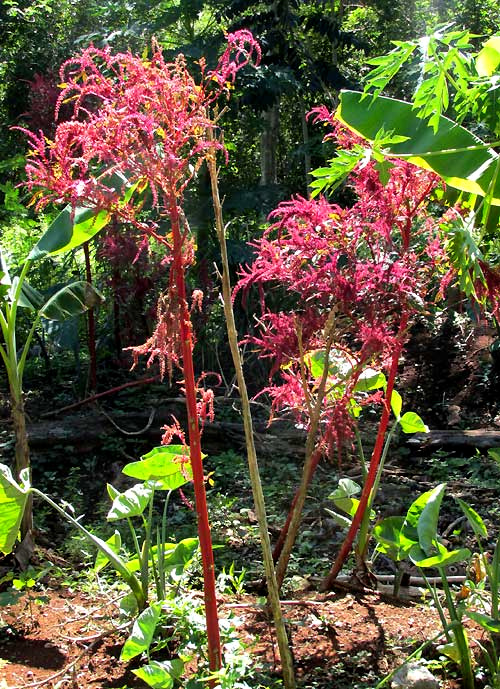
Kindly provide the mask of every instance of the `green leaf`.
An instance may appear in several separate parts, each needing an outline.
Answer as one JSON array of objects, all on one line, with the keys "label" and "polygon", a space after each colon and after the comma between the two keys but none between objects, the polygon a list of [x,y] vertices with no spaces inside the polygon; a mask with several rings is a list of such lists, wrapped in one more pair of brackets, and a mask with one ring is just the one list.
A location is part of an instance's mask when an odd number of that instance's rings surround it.
[{"label": "green leaf", "polygon": [[485,42],[481,50],[476,57],[476,69],[479,75],[485,77],[490,77],[496,72],[500,64],[500,36],[493,36]]},{"label": "green leaf", "polygon": [[387,382],[385,373],[368,368],[362,372],[354,388],[354,392],[365,392],[383,388]]},{"label": "green leaf", "polygon": [[11,553],[18,536],[19,530],[28,496],[29,487],[21,487],[13,478],[10,470],[5,464],[0,464],[0,552],[7,555]]},{"label": "green leaf", "polygon": [[416,545],[416,541],[408,539],[405,535],[403,529],[405,517],[401,516],[394,516],[385,518],[378,522],[373,529],[373,535],[377,543],[377,550],[387,555],[395,561],[399,561],[405,558],[408,554],[411,548]]},{"label": "green leaf", "polygon": [[[387,145],[384,152],[388,155],[401,156],[418,166],[434,171],[451,187],[482,196],[486,196],[496,171],[498,155],[480,139],[448,118],[440,115],[435,133],[424,120],[418,117],[411,103],[380,96],[373,97],[370,101],[363,101],[363,94],[355,91],[342,91],[337,116],[348,127],[369,141],[374,141],[383,122],[385,130],[392,130],[395,134],[408,137],[407,141]],[[492,195],[492,205],[500,205],[500,175],[496,180]]]},{"label": "green leaf", "polygon": [[136,484],[136,485],[115,497],[112,505],[106,518],[111,521],[131,517],[138,516],[142,514],[148,505],[153,493],[152,489],[142,484]]},{"label": "green leaf", "polygon": [[357,495],[361,492],[361,488],[359,484],[352,480],[348,478],[343,478],[339,480],[338,487],[328,496],[330,500],[335,500],[339,498],[350,497]]},{"label": "green leaf", "polygon": [[458,503],[468,520],[475,534],[479,538],[486,538],[488,534],[486,526],[484,522],[480,516],[473,508],[460,498],[456,497],[455,499]]},{"label": "green leaf", "polygon": [[166,490],[173,490],[185,484],[192,479],[192,470],[189,458],[189,448],[182,445],[169,445],[155,448],[142,457],[140,461],[129,463],[121,470],[125,475],[145,481],[150,480],[157,482],[156,487]]},{"label": "green leaf", "polygon": [[406,514],[403,526],[403,531],[406,538],[415,542],[419,540],[417,529],[418,522],[424,508],[429,498],[436,489],[427,491],[417,497],[411,505]]},{"label": "green leaf", "polygon": [[439,512],[446,485],[445,483],[439,485],[429,492],[427,499],[418,519],[417,526],[417,530],[419,541],[419,545],[426,554],[431,554],[437,539],[437,528],[439,516]]},{"label": "green leaf", "polygon": [[153,604],[142,612],[134,623],[131,634],[123,646],[120,656],[120,661],[128,661],[144,652],[148,651],[154,635],[160,616],[162,606],[161,601]]},{"label": "green leaf", "polygon": [[[121,535],[116,529],[114,533],[109,539],[108,538],[105,542],[115,554],[119,554],[121,547]],[[98,573],[100,571],[109,564],[109,560],[103,551],[99,550],[97,554],[94,566],[94,572]]]},{"label": "green leaf", "polygon": [[[78,207],[73,210],[68,204],[55,219],[44,234],[30,252],[28,259],[33,260],[38,260],[46,256],[52,256],[67,252],[80,246],[91,239],[110,221],[111,217],[107,211],[102,210],[97,212],[95,208]],[[130,184],[125,176],[121,173],[116,171],[110,175],[106,173],[100,178],[102,183],[114,191],[122,193],[122,202],[127,203],[138,186],[138,183]]]},{"label": "green leaf", "polygon": [[474,621],[480,625],[485,630],[496,634],[500,634],[500,620],[493,618],[481,613],[467,609],[467,616]]},{"label": "green leaf", "polygon": [[178,658],[171,661],[151,661],[146,665],[140,668],[132,670],[133,673],[147,684],[154,689],[171,689],[174,685],[174,681],[180,678],[184,669],[184,662]]},{"label": "green leaf", "polygon": [[500,448],[490,448],[488,451],[489,456],[500,465]]},{"label": "green leaf", "polygon": [[391,404],[391,408],[397,420],[401,419],[400,418],[402,407],[402,397],[397,391],[393,389],[390,402]]},{"label": "green leaf", "polygon": [[97,306],[104,300],[103,296],[98,290],[88,283],[84,281],[77,281],[64,287],[57,292],[40,308],[40,312],[46,319],[60,321],[79,315],[89,309]]},{"label": "green leaf", "polygon": [[165,570],[169,572],[174,578],[180,578],[186,569],[191,563],[199,547],[199,542],[198,538],[187,538],[180,541],[173,551],[166,555],[164,562]]},{"label": "green leaf", "polygon": [[429,557],[419,546],[415,546],[409,551],[410,558],[415,565],[423,569],[428,568],[444,568],[471,558],[471,550],[464,548],[452,551],[448,551],[445,547],[435,543],[438,550],[437,554]]},{"label": "green leaf", "polygon": [[419,415],[414,412],[407,412],[399,419],[399,423],[403,432],[408,434],[412,433],[421,432],[428,433],[429,429],[423,421]]},{"label": "green leaf", "polygon": [[351,519],[332,510],[325,508],[325,510],[334,520],[340,527],[345,529],[349,529],[352,523],[352,519]]},{"label": "green leaf", "polygon": [[458,665],[460,665],[461,659],[461,654],[457,644],[453,639],[452,641],[448,643],[437,647],[438,652],[444,655],[449,658],[453,661]]}]

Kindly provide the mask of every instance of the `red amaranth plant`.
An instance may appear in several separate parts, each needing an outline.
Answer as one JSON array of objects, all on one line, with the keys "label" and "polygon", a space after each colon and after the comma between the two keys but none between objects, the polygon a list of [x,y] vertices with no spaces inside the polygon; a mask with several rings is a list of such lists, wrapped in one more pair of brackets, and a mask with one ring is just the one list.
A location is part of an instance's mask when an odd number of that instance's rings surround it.
[{"label": "red amaranth plant", "polygon": [[[251,286],[258,285],[262,311],[259,334],[246,338],[273,362],[270,383],[266,391],[272,398],[273,412],[288,412],[308,431],[306,458],[301,485],[275,551],[278,579],[282,581],[298,526],[308,484],[322,455],[341,454],[344,447],[350,444],[357,426],[361,406],[368,403],[382,403],[382,418],[362,497],[364,504],[354,520],[349,549],[370,495],[379,461],[390,409],[389,405],[400,352],[406,339],[408,321],[433,298],[431,289],[443,256],[437,236],[437,226],[427,215],[427,199],[438,183],[438,177],[405,162],[394,160],[386,184],[382,184],[375,162],[359,165],[354,171],[352,182],[357,199],[352,208],[341,208],[322,197],[312,200],[297,197],[280,205],[270,216],[275,221],[256,244],[257,258],[242,276],[236,291],[246,292]],[[370,370],[390,370],[386,393],[371,393],[366,380]],[[344,145],[358,143],[353,134],[336,127]]]},{"label": "red amaranth plant", "polygon": [[[36,207],[41,208],[52,202],[88,207],[120,222],[129,223],[146,236],[153,237],[165,246],[170,255],[168,284],[158,303],[158,323],[153,336],[136,354],[148,353],[151,359],[158,359],[162,372],[175,366],[182,370],[188,421],[189,452],[193,474],[203,571],[210,671],[219,670],[221,662],[213,556],[205,492],[200,439],[200,417],[206,395],[195,382],[192,352],[193,341],[185,273],[194,260],[193,243],[181,208],[183,193],[208,151],[223,148],[211,134],[215,126],[210,117],[209,108],[229,86],[239,69],[260,55],[260,49],[249,32],[241,31],[227,35],[228,46],[214,71],[207,71],[204,60],[200,61],[201,83],[197,83],[189,73],[182,55],[170,63],[165,61],[158,45],[154,43],[151,58],[143,58],[127,53],[114,54],[108,49],[88,48],[62,65],[60,73],[63,89],[58,101],[56,116],[62,104],[73,103],[73,118],[58,125],[53,140],[48,142],[42,133],[28,133],[32,146],[27,167],[28,185],[35,193]],[[156,222],[140,219],[141,197],[111,188],[105,183],[114,172],[122,173],[137,192],[149,186],[158,218]]]}]

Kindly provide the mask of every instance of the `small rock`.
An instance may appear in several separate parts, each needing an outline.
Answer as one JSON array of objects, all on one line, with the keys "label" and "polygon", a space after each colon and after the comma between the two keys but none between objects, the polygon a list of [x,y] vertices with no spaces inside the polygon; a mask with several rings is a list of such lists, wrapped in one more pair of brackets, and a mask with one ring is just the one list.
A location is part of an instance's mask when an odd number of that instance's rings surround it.
[{"label": "small rock", "polygon": [[418,663],[407,663],[398,670],[394,675],[391,684],[392,689],[440,689],[440,683],[436,677],[424,666]]}]

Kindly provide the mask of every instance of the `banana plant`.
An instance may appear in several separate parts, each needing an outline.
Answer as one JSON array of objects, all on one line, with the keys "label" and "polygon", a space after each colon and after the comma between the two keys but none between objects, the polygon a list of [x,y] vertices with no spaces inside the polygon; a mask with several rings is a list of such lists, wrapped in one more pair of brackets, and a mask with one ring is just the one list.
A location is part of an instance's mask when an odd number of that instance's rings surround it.
[{"label": "banana plant", "polygon": [[[23,375],[32,339],[42,317],[50,320],[61,321],[78,315],[99,304],[103,299],[101,293],[86,282],[77,281],[61,288],[47,300],[39,291],[30,286],[25,280],[32,261],[26,260],[19,276],[12,277],[5,254],[0,249],[0,325],[3,341],[0,345],[0,353],[7,375],[11,400],[11,413],[15,434],[15,465],[16,475],[20,476],[22,470],[30,468],[30,458],[23,395]],[[23,346],[19,348],[17,340],[17,320],[19,308],[29,309],[34,315],[33,321]],[[32,514],[30,500],[21,524],[21,536],[23,540],[32,531]]]}]

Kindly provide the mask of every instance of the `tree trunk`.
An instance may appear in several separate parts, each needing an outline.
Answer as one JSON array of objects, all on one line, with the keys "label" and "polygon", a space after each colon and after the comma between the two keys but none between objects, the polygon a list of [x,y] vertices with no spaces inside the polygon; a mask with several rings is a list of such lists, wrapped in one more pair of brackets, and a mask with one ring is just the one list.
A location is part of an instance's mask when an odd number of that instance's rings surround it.
[{"label": "tree trunk", "polygon": [[261,172],[260,185],[265,186],[277,184],[278,180],[277,173],[277,149],[279,133],[279,103],[276,103],[270,108],[262,113],[263,129],[261,133],[260,145],[261,151]]},{"label": "tree trunk", "polygon": [[[16,441],[15,448],[15,469],[16,477],[18,478],[22,470],[30,467],[30,455],[26,425],[26,419],[22,394],[17,395],[11,390],[12,417]],[[30,495],[27,502],[20,529],[21,533],[21,541],[31,535],[33,527],[32,495]]]}]

